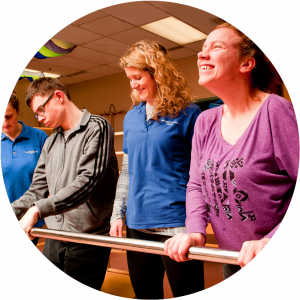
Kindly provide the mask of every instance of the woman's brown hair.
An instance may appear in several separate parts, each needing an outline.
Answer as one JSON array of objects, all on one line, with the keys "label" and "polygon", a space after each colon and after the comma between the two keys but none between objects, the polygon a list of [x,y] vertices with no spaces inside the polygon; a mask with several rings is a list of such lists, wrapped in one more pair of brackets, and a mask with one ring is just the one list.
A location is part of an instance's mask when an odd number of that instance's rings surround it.
[{"label": "woman's brown hair", "polygon": [[19,101],[17,95],[15,91],[12,92],[14,93],[12,93],[9,101],[9,105],[10,103],[11,105],[17,112],[18,114],[20,109],[19,106]]},{"label": "woman's brown hair", "polygon": [[275,79],[281,81],[280,77],[276,71],[274,67],[270,61],[258,46],[248,37],[242,32],[228,22],[226,22],[217,26],[216,26],[215,30],[221,28],[228,28],[234,30],[237,35],[241,38],[239,43],[240,53],[240,58],[254,57],[256,64],[254,68],[251,72],[251,92],[252,94],[256,88],[264,92],[273,93],[276,89],[276,84]]}]

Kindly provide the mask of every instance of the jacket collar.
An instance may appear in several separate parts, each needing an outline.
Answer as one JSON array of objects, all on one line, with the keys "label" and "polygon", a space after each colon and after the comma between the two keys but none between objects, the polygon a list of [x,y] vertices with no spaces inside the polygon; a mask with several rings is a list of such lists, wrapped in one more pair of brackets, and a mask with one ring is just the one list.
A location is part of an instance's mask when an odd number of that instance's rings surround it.
[{"label": "jacket collar", "polygon": [[[84,112],[83,113],[80,120],[79,124],[73,128],[71,128],[75,130],[74,131],[80,130],[81,128],[86,127],[90,119],[91,115],[86,109],[84,109],[80,111]],[[58,127],[53,129],[55,131],[60,133],[64,131],[63,130],[61,126]]]}]

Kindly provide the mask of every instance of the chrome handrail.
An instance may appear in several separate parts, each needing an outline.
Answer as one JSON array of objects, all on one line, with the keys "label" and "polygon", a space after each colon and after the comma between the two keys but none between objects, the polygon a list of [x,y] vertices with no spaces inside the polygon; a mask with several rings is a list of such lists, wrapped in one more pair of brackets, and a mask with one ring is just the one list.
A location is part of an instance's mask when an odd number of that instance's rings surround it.
[{"label": "chrome handrail", "polygon": [[[146,253],[163,255],[167,255],[164,250],[164,243],[160,242],[141,240],[136,239],[115,237],[74,232],[56,230],[36,228],[32,228],[30,234],[35,237],[39,237],[53,239],[63,241],[87,244],[125,250],[142,252]],[[239,253],[235,251],[219,249],[218,248],[200,247],[190,247],[188,254],[188,258],[193,259],[213,262],[233,264],[238,265],[237,259]]]}]

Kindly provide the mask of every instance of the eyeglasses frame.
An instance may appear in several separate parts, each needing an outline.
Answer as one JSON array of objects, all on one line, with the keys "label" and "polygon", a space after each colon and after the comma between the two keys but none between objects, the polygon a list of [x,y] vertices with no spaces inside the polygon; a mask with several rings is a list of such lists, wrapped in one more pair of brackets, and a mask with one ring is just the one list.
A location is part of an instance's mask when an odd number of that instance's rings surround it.
[{"label": "eyeglasses frame", "polygon": [[53,96],[55,92],[53,92],[47,99],[41,107],[40,106],[38,110],[42,109],[43,112],[41,113],[35,113],[34,118],[38,120],[39,115],[40,116],[42,116],[46,113],[45,112],[44,108],[45,106],[52,97]]}]

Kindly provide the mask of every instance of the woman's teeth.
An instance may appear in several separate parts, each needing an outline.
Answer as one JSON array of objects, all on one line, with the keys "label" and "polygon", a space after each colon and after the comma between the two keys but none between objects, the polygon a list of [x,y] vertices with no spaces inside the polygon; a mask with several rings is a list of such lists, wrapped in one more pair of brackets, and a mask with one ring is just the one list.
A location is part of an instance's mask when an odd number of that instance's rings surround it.
[{"label": "woman's teeth", "polygon": [[202,65],[201,70],[210,70],[213,68],[210,66],[203,66]]}]

